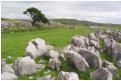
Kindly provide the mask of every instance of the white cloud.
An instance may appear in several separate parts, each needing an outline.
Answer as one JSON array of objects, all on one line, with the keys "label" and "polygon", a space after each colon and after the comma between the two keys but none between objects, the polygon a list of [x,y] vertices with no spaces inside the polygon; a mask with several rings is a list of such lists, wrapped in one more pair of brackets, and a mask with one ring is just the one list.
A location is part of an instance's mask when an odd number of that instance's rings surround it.
[{"label": "white cloud", "polygon": [[121,2],[119,1],[120,2],[113,1],[108,2],[104,1],[105,2],[99,1],[101,2],[97,1],[99,2],[94,1],[88,2],[90,1],[73,1],[69,2],[63,1],[38,1],[40,2],[36,1],[22,1],[17,2],[13,1],[13,2],[2,1],[2,8],[1,6],[2,17],[9,18],[19,18],[17,19],[29,18],[29,17],[23,14],[23,11],[30,7],[35,7],[42,11],[47,17],[52,19],[52,18],[56,19],[54,18],[71,18],[75,19],[91,21],[105,23],[114,23],[118,24],[120,23],[121,25],[120,19],[121,21]]}]

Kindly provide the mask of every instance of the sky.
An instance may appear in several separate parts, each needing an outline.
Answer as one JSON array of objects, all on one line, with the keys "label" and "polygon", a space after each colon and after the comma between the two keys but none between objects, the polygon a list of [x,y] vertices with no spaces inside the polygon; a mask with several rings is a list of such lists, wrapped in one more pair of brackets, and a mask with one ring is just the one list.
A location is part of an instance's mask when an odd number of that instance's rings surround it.
[{"label": "sky", "polygon": [[18,19],[31,19],[28,16],[23,14],[23,10],[24,11],[28,8],[33,7],[37,8],[43,12],[47,18],[52,19],[70,19],[75,19],[85,21],[89,21],[101,23],[106,23],[121,24],[121,1],[2,1],[1,4],[1,17],[5,18]]}]

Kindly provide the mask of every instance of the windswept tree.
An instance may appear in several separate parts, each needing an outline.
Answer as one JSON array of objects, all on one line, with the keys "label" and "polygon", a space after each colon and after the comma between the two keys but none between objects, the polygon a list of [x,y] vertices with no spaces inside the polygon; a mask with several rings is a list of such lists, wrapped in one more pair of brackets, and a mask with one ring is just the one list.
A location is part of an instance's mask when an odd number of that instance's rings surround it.
[{"label": "windswept tree", "polygon": [[40,22],[40,21],[44,23],[49,23],[49,21],[41,11],[36,8],[32,7],[27,9],[25,10],[27,11],[22,12],[32,18],[32,25],[36,23],[36,22]]}]

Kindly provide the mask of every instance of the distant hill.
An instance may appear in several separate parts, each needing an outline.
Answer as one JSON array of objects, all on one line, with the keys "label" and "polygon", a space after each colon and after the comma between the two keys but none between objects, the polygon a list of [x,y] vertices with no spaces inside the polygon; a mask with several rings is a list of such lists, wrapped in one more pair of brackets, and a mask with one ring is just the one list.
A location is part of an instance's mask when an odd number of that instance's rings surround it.
[{"label": "distant hill", "polygon": [[82,21],[74,19],[50,19],[53,21],[59,22],[63,24],[70,25],[96,25],[100,23],[96,23],[87,21]]}]

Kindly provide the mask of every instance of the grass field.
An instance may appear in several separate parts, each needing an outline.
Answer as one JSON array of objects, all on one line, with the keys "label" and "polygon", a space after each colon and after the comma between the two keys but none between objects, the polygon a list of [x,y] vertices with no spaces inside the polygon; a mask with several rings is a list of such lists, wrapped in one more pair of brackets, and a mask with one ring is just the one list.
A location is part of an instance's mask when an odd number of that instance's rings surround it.
[{"label": "grass field", "polygon": [[30,40],[36,38],[41,38],[45,40],[47,44],[53,45],[56,48],[61,48],[69,44],[71,39],[74,35],[86,35],[90,33],[90,32],[94,32],[96,30],[91,30],[86,27],[79,27],[73,30],[71,30],[67,28],[49,28],[42,30],[33,30],[32,32],[28,31],[24,32],[15,32],[12,34],[9,32],[5,32],[1,34],[1,44],[2,54],[2,58],[5,58],[10,55],[11,56],[15,58],[17,57],[24,56],[25,54],[25,50],[26,46],[29,41]]},{"label": "grass field", "polygon": [[[2,46],[1,44],[2,53],[1,51],[2,57],[3,58],[7,58],[7,56],[12,56],[13,58],[13,60],[8,60],[5,62],[10,63],[14,62],[17,57],[21,57],[25,55],[25,50],[26,46],[29,41],[30,40],[36,38],[41,38],[45,40],[47,44],[53,45],[56,49],[61,48],[69,44],[71,39],[74,35],[82,35],[87,36],[89,33],[97,31],[95,30],[91,30],[86,27],[79,27],[73,30],[68,29],[70,28],[66,28],[62,27],[64,28],[49,28],[42,30],[33,30],[32,32],[28,31],[24,32],[16,32],[12,34],[10,32],[6,32],[2,33],[1,38],[2,38],[1,41]],[[67,71],[72,71],[77,72],[80,76],[81,74],[80,79],[90,79],[89,75],[89,71],[88,73],[81,73],[76,70],[70,66],[62,60],[62,70]],[[28,79],[29,76],[32,76],[37,77],[39,74],[39,76],[43,76],[44,75],[43,72],[47,71],[49,68],[51,71],[51,73],[50,74],[57,78],[59,72],[55,72],[57,71],[51,69],[48,67],[47,67],[41,71],[36,73],[32,75],[28,75],[20,77],[18,78],[21,79]],[[49,60],[47,59],[43,56],[44,57],[40,57],[36,59],[36,63],[37,62],[41,59]],[[47,65],[47,63],[44,64]]]},{"label": "grass field", "polygon": [[[86,26],[81,26],[74,29],[75,30],[71,30],[68,28],[64,27],[58,28],[60,27],[51,28],[47,28],[40,30],[33,30],[32,32],[28,31],[22,32],[23,31],[13,32],[15,33],[7,32],[2,32],[1,35],[1,58],[4,59],[2,58],[7,58],[7,56],[12,56],[13,58],[13,60],[6,60],[7,63],[13,63],[17,57],[21,57],[25,56],[25,49],[28,42],[32,39],[37,38],[41,38],[45,40],[47,44],[49,44],[53,46],[58,50],[58,48],[62,48],[66,46],[67,45],[69,45],[71,40],[73,36],[78,35],[82,35],[86,36],[90,33],[92,32],[96,32],[98,30],[94,30],[88,29],[88,27]],[[90,72],[95,71],[91,68],[88,69],[90,70],[86,73],[82,73],[78,71],[74,68],[69,65],[69,64],[65,62],[61,59],[60,59],[62,63],[61,70],[62,71],[74,72],[78,73],[79,77],[79,79],[84,80],[92,79],[90,77]],[[57,79],[59,72],[59,71],[52,70],[52,69],[47,66],[42,70],[33,74],[29,75],[22,76],[17,79],[22,80],[28,80],[29,78],[29,76],[33,76],[34,78],[35,79],[40,76],[44,76],[45,75],[44,72],[46,72],[48,69],[52,71],[48,74],[50,74]],[[40,59],[46,60],[45,65],[48,65],[48,59],[43,56],[41,57],[40,57],[35,60],[37,64]],[[112,60],[105,55],[101,55],[101,58],[109,61],[112,62]],[[118,68],[118,70],[121,77],[121,68]],[[121,42],[121,40],[117,41],[120,42]],[[114,77],[114,79],[118,79],[116,78]],[[115,62],[114,63],[115,65]]]}]

